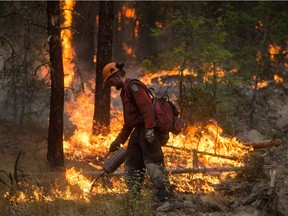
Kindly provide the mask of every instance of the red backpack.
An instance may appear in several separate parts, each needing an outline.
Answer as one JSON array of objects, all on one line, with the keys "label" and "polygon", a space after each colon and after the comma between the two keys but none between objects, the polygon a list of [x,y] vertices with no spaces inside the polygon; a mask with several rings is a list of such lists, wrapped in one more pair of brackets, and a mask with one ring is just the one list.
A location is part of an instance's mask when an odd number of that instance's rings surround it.
[{"label": "red backpack", "polygon": [[[137,81],[146,88],[148,93],[150,94],[152,98],[152,102],[154,106],[155,112],[156,127],[160,129],[160,131],[164,132],[171,132],[176,135],[180,133],[184,126],[184,120],[180,117],[179,116],[179,112],[174,104],[169,100],[169,96],[165,95],[159,98],[160,97],[155,97],[153,93],[152,92],[153,88],[149,88],[149,90],[143,83],[138,80]],[[129,82],[132,81],[131,79]]]},{"label": "red backpack", "polygon": [[156,125],[161,131],[166,132],[171,132],[176,135],[178,135],[181,131],[184,126],[184,122],[182,118],[180,117],[179,116],[179,112],[174,104],[169,100],[169,96],[165,95],[159,98],[154,96],[150,89],[148,89],[149,92],[152,97],[152,101],[154,105],[155,111],[155,115]]}]

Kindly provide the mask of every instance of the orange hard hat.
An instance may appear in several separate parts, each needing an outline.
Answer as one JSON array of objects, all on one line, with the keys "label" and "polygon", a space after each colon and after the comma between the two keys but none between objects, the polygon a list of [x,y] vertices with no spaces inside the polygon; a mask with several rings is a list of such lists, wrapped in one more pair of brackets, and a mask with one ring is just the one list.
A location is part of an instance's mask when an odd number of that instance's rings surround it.
[{"label": "orange hard hat", "polygon": [[108,63],[103,69],[103,76],[104,84],[108,78],[116,73],[121,70],[124,66],[124,64],[123,63],[119,63],[111,62],[112,63]]}]

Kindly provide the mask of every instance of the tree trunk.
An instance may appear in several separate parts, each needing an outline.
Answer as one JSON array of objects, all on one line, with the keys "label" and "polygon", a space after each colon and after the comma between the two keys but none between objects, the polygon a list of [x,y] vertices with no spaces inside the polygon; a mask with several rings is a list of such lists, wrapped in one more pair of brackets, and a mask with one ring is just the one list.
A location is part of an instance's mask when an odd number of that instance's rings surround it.
[{"label": "tree trunk", "polygon": [[49,122],[48,143],[48,147],[47,158],[49,165],[53,168],[64,166],[63,138],[63,121],[64,99],[64,74],[63,69],[62,54],[60,21],[60,1],[47,1],[48,28],[49,42],[49,50],[51,66],[51,91],[50,114]]},{"label": "tree trunk", "polygon": [[96,135],[101,133],[106,135],[109,131],[110,119],[110,95],[111,91],[110,87],[103,85],[103,76],[102,71],[104,67],[107,63],[111,62],[112,58],[112,53],[113,31],[113,1],[99,1],[99,25],[98,38],[97,51],[96,74],[96,81],[95,100],[95,104],[93,122],[93,134]]},{"label": "tree trunk", "polygon": [[75,5],[75,10],[81,15],[73,17],[73,25],[79,34],[73,34],[73,45],[75,48],[76,56],[80,63],[79,66],[83,71],[87,71],[90,74],[95,74],[95,64],[94,62],[95,46],[94,42],[95,36],[96,21],[95,17],[98,10],[97,6],[97,2],[91,1],[87,2],[77,1]]}]

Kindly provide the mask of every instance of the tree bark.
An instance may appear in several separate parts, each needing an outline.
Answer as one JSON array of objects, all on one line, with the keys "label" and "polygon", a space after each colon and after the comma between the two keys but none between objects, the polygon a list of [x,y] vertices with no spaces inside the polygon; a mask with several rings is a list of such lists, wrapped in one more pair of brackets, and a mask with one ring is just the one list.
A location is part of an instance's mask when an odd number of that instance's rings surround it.
[{"label": "tree bark", "polygon": [[112,61],[112,54],[113,32],[113,1],[99,1],[99,23],[98,40],[97,51],[96,74],[96,79],[95,102],[93,122],[93,134],[96,135],[101,133],[105,135],[109,132],[110,118],[110,103],[111,99],[110,96],[111,90],[109,86],[103,86],[103,77],[102,70],[106,64]]},{"label": "tree bark", "polygon": [[64,99],[64,77],[62,57],[62,51],[60,31],[60,1],[47,1],[48,28],[49,42],[49,49],[51,68],[50,77],[51,75],[51,92],[50,113],[49,122],[48,143],[48,147],[47,158],[49,165],[53,168],[60,167],[64,166],[63,136],[63,121]]}]

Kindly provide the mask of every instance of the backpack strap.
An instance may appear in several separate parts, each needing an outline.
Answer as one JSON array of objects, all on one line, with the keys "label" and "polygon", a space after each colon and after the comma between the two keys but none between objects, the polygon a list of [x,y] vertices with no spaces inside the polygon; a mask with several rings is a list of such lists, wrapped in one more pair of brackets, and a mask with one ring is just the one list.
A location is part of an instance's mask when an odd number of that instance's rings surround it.
[{"label": "backpack strap", "polygon": [[150,87],[151,88],[147,88],[147,86],[139,80],[137,79],[131,79],[128,81],[128,85],[127,87],[130,98],[131,96],[131,87],[129,86],[130,82],[135,81],[137,82],[144,87],[149,95],[150,95],[152,99],[152,101],[154,97],[155,97],[151,90],[151,89],[155,90],[154,89]]},{"label": "backpack strap", "polygon": [[155,99],[155,95],[151,92],[154,91],[154,88],[150,87],[148,88],[147,89],[149,93],[153,100],[154,97]]}]

